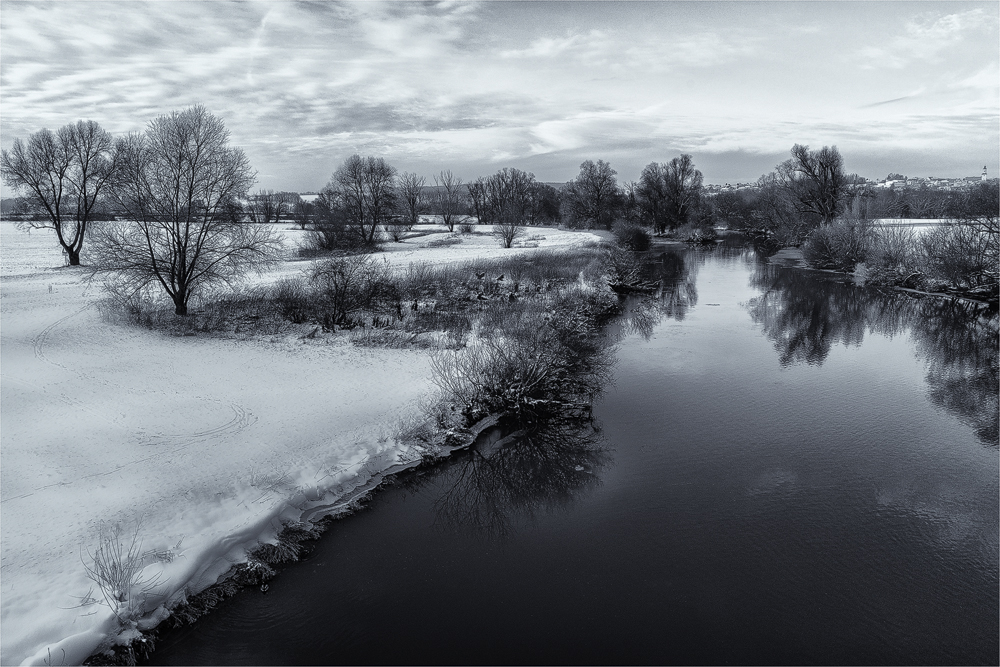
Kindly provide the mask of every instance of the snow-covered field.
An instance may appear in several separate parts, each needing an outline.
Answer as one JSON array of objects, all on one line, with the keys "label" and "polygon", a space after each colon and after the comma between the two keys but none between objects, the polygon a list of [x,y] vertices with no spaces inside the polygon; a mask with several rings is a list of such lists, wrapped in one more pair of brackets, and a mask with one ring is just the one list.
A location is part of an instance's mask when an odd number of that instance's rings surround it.
[{"label": "snow-covered field", "polygon": [[[364,486],[376,472],[420,456],[393,440],[400,425],[420,416],[420,400],[433,394],[427,353],[419,350],[357,348],[342,337],[316,341],[297,337],[244,341],[178,336],[104,323],[94,305],[99,289],[81,282],[79,269],[66,267],[51,232],[24,233],[5,221],[0,226],[0,570],[0,664],[76,664],[86,658],[117,625],[109,607],[89,600],[102,597],[83,570],[88,549],[95,550],[101,520],[139,526],[147,564],[142,578],[156,582],[146,608],[169,605],[210,585],[259,542],[273,538],[281,524]],[[428,225],[436,233],[387,246],[384,254],[395,267],[419,260],[438,263],[574,246],[598,238],[588,233],[532,227],[525,249],[502,250],[489,235],[464,236],[458,245],[421,247],[448,234]],[[310,262],[290,259],[304,232],[281,226],[291,257],[261,280],[299,274]],[[147,623],[162,620],[162,610]]]}]

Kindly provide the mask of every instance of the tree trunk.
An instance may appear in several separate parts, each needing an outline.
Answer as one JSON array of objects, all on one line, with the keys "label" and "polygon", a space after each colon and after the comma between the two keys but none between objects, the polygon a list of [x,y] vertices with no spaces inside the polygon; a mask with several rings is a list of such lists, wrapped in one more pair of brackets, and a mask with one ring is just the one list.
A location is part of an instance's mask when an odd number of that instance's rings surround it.
[{"label": "tree trunk", "polygon": [[188,316],[188,310],[186,302],[179,298],[174,298],[175,306],[175,314],[179,316]]},{"label": "tree trunk", "polygon": [[68,256],[68,264],[71,266],[76,266],[80,265],[80,255],[79,251],[69,248],[65,248]]}]

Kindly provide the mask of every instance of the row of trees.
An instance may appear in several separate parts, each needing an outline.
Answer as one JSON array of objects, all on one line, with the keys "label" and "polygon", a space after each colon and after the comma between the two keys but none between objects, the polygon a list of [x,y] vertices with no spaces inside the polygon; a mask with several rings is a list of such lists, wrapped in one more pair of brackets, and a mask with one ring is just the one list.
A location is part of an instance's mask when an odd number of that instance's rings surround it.
[{"label": "row of trees", "polygon": [[332,245],[353,229],[355,238],[366,244],[374,243],[383,229],[397,240],[403,231],[416,224],[421,214],[436,214],[449,231],[471,219],[489,226],[507,247],[523,225],[564,224],[574,227],[610,229],[620,219],[644,225],[662,233],[693,222],[709,223],[712,207],[702,194],[702,177],[689,155],[682,155],[666,163],[652,163],[645,168],[638,183],[619,184],[616,171],[605,160],[583,162],[577,177],[559,189],[538,181],[532,173],[509,167],[467,183],[449,171],[441,171],[429,186],[425,178],[409,172],[399,173],[382,158],[353,155],[340,166],[316,200],[312,214],[315,224],[326,232]]},{"label": "row of trees", "polygon": [[[753,194],[731,193],[706,198],[702,186],[702,175],[686,153],[667,162],[647,164],[637,182],[618,183],[616,171],[604,160],[584,161],[577,176],[560,189],[538,182],[533,174],[509,167],[467,183],[447,169],[434,176],[431,187],[422,176],[408,172],[400,173],[382,157],[352,155],[339,167],[314,203],[305,203],[297,194],[266,191],[249,194],[252,177],[244,178],[226,191],[222,203],[206,197],[209,206],[232,220],[268,223],[291,217],[304,228],[311,224],[321,229],[325,245],[333,247],[349,242],[372,246],[385,230],[397,241],[404,230],[416,224],[422,212],[437,214],[450,231],[473,215],[479,223],[491,225],[504,244],[509,246],[522,224],[552,224],[609,229],[620,219],[664,233],[692,223],[706,226],[720,222],[734,227],[755,228],[800,237],[809,229],[832,220],[843,211],[847,195],[851,192],[838,149],[825,147],[817,152],[796,144],[790,158],[760,180]],[[135,136],[116,142],[92,120],[67,126],[54,133],[44,130],[31,136],[27,142],[16,140],[11,151],[2,156],[3,177],[9,185],[26,193],[39,214],[31,225],[53,228],[72,265],[78,264],[87,227],[96,217],[109,211],[130,218],[133,214],[119,187],[135,151],[167,151],[163,120],[157,118],[146,135],[151,146],[137,146]],[[249,172],[249,165],[226,165],[225,169]],[[209,116],[203,108],[197,107],[190,112]]]},{"label": "row of trees", "polygon": [[[637,182],[619,183],[616,171],[604,160],[582,162],[578,176],[559,189],[537,181],[533,174],[511,167],[466,183],[450,171],[441,171],[430,186],[422,175],[398,171],[382,157],[352,155],[337,169],[314,203],[307,204],[295,193],[249,192],[257,177],[242,150],[228,146],[229,135],[221,120],[197,106],[151,120],[145,132],[114,139],[94,121],[81,121],[52,132],[43,129],[0,154],[0,177],[29,201],[36,215],[28,226],[52,228],[71,265],[79,265],[82,246],[95,220],[105,219],[93,233],[93,269],[117,276],[125,290],[142,290],[159,284],[174,301],[177,314],[185,314],[190,295],[204,285],[230,282],[249,268],[259,268],[276,257],[278,242],[267,224],[288,217],[317,231],[321,248],[376,244],[384,230],[397,239],[425,213],[438,214],[449,231],[472,220],[488,225],[507,248],[525,225],[562,223],[569,226],[611,229],[619,221],[665,233],[687,225],[723,225],[765,232],[783,242],[800,243],[814,228],[825,227],[846,213],[871,209],[872,192],[861,180],[844,173],[843,159],[835,146],[812,150],[796,143],[789,158],[759,180],[754,190],[705,196],[701,173],[687,154],[645,166]],[[942,211],[957,217],[969,208],[964,198]]]}]

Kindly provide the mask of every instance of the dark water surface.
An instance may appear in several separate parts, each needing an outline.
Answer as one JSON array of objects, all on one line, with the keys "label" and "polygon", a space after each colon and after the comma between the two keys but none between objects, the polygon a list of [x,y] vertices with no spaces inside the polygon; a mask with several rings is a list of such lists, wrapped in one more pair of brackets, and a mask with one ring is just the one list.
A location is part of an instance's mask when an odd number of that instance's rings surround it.
[{"label": "dark water surface", "polygon": [[651,270],[665,285],[655,298],[630,301],[631,315],[610,332],[620,337],[614,383],[594,407],[598,430],[566,426],[467,453],[433,471],[377,493],[367,509],[335,523],[308,559],[285,568],[264,593],[244,592],[192,626],[162,635],[152,664],[605,664],[609,663],[758,664],[998,664],[998,491],[996,319],[984,319],[962,304],[866,291],[825,275],[763,265],[752,251],[721,247],[708,251],[668,248],[650,252]]}]

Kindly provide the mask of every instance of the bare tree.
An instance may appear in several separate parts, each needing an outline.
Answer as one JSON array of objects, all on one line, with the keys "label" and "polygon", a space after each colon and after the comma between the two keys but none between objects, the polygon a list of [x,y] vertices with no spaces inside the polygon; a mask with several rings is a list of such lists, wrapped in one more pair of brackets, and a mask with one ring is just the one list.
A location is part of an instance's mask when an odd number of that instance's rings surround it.
[{"label": "bare tree", "polygon": [[764,231],[783,244],[800,244],[809,232],[809,227],[803,220],[796,208],[793,195],[784,185],[782,179],[774,172],[760,177],[756,184],[756,191],[750,215],[753,227]]},{"label": "bare tree", "polygon": [[828,224],[843,212],[846,183],[842,157],[836,147],[824,147],[818,151],[810,151],[808,146],[795,144],[792,149],[792,158],[777,166],[777,175],[785,186],[795,198],[799,212],[812,218],[822,224]]},{"label": "bare tree", "polygon": [[521,234],[522,228],[529,216],[532,204],[532,192],[535,182],[535,175],[513,168],[505,168],[487,178],[477,180],[483,185],[481,218],[494,224],[493,233],[500,241],[503,246],[509,248],[515,238]]},{"label": "bare tree", "polygon": [[610,229],[621,208],[622,199],[616,179],[617,172],[605,161],[599,159],[596,164],[590,160],[581,163],[578,177],[567,184],[564,197],[567,211],[570,217],[577,225],[595,228]]},{"label": "bare tree", "polygon": [[300,196],[292,205],[290,214],[295,223],[304,231],[308,224],[312,221],[314,214],[314,204],[304,201]]},{"label": "bare tree", "polygon": [[683,154],[667,163],[651,163],[644,168],[635,191],[637,202],[643,221],[652,226],[658,234],[670,229],[675,229],[694,220],[694,215],[701,203],[702,173],[694,167],[693,160],[689,154]]},{"label": "bare tree", "polygon": [[249,196],[245,210],[251,222],[259,224],[277,223],[281,217],[289,215],[296,202],[301,200],[297,193],[279,192],[272,190],[260,190],[256,194]]},{"label": "bare tree", "polygon": [[80,265],[80,254],[89,224],[98,210],[102,193],[116,171],[112,136],[93,121],[79,121],[61,128],[54,134],[46,128],[30,136],[26,142],[16,138],[10,151],[0,152],[0,174],[5,184],[15,190],[25,193],[32,207],[45,212],[41,219],[24,221],[28,228],[53,229],[70,265]]},{"label": "bare tree", "polygon": [[425,178],[414,173],[404,172],[398,177],[398,197],[404,214],[403,218],[409,230],[419,222],[419,215],[424,209],[424,192]]},{"label": "bare tree", "polygon": [[662,234],[668,227],[667,216],[666,171],[666,164],[652,162],[643,169],[635,192],[641,220],[652,227],[656,233]]},{"label": "bare tree", "polygon": [[475,215],[479,224],[484,224],[488,222],[486,208],[487,191],[485,178],[480,177],[468,184],[468,193],[473,214]]},{"label": "bare tree", "polygon": [[120,168],[109,192],[125,220],[103,225],[95,233],[93,274],[108,274],[111,283],[135,293],[159,285],[173,301],[176,315],[187,315],[189,298],[202,289],[219,284],[231,285],[251,270],[261,270],[279,257],[280,241],[267,226],[241,224],[233,204],[244,197],[256,178],[243,151],[228,145],[229,134],[221,120],[199,105],[190,109],[161,116],[150,122],[144,134],[133,134],[117,141],[115,151]]},{"label": "bare tree", "polygon": [[530,190],[531,204],[529,211],[529,223],[533,225],[538,224],[558,224],[561,220],[561,197],[560,192],[550,185],[544,183],[534,182]]},{"label": "bare tree", "polygon": [[337,170],[322,194],[329,200],[329,206],[343,210],[345,224],[357,231],[363,243],[371,245],[376,242],[380,230],[395,214],[397,206],[396,170],[382,158],[369,157],[363,158],[358,155],[351,155]]},{"label": "bare tree", "polygon": [[443,222],[449,231],[453,231],[456,224],[465,218],[466,200],[462,178],[453,175],[450,170],[441,171],[439,176],[434,177],[436,187],[435,196],[438,211],[442,218]]},{"label": "bare tree", "polygon": [[694,221],[693,215],[701,205],[702,177],[701,172],[695,168],[691,155],[683,154],[666,164],[664,169],[666,202],[667,207],[666,214],[667,223],[670,227],[675,228]]}]

